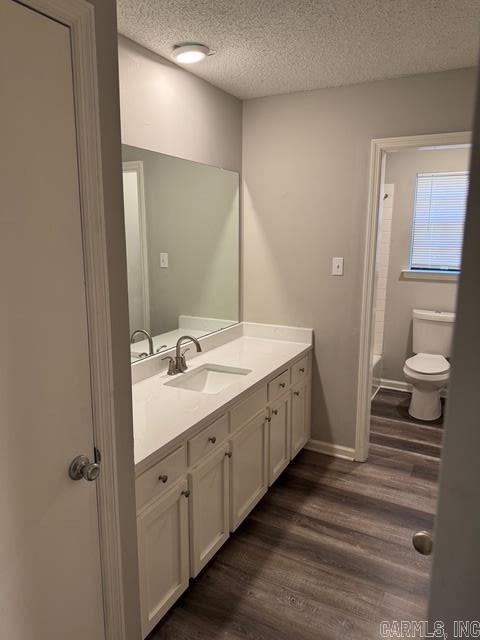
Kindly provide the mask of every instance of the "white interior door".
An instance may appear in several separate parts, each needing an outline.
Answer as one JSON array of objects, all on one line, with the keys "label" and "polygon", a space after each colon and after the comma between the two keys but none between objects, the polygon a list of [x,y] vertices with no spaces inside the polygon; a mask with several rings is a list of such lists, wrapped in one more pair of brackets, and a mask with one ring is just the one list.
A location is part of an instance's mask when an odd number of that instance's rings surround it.
[{"label": "white interior door", "polygon": [[84,265],[83,260],[70,33],[69,28],[14,1],[0,0],[0,58],[1,118],[0,191],[1,195],[0,272],[2,311],[0,315],[0,431],[1,453],[0,476],[0,637],[15,640],[47,639],[104,640],[96,482],[74,481],[68,477],[68,465],[79,453],[93,457],[93,426]]}]

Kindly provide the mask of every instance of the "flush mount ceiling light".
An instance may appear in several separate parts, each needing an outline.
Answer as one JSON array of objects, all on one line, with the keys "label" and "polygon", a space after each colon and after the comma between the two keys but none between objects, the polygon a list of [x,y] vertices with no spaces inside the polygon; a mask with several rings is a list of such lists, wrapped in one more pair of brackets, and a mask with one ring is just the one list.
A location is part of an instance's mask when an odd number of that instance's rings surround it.
[{"label": "flush mount ceiling light", "polygon": [[208,56],[211,55],[210,50],[207,46],[195,43],[189,43],[187,44],[175,45],[171,55],[175,61],[181,64],[191,64],[196,63],[204,59]]}]

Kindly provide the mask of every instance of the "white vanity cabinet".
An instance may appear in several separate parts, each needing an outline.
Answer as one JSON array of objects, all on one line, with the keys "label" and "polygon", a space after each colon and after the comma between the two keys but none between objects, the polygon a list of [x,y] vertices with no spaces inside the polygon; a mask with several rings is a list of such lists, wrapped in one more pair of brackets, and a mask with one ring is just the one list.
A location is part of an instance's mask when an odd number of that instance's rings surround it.
[{"label": "white vanity cabinet", "polygon": [[291,454],[291,412],[290,393],[288,392],[269,406],[268,419],[269,423],[268,427],[269,439],[269,486],[273,483],[290,462]]},{"label": "white vanity cabinet", "polygon": [[137,516],[137,526],[142,630],[143,638],[148,634],[188,586],[190,574],[189,557],[188,502],[188,487],[186,477],[141,510]]},{"label": "white vanity cabinet", "polygon": [[147,635],[188,585],[188,581],[199,573],[256,505],[310,437],[310,385],[311,357],[309,353],[273,373],[227,407],[222,415],[216,414],[200,428],[192,429],[153,464],[136,476],[137,516],[143,638]]},{"label": "white vanity cabinet", "polygon": [[229,465],[231,454],[227,443],[209,456],[189,473],[190,503],[190,528],[191,574],[195,578],[201,570],[229,537],[230,529],[230,490]]},{"label": "white vanity cabinet", "polygon": [[268,487],[268,453],[267,420],[266,411],[263,411],[241,428],[231,440],[231,449],[232,453],[231,464],[232,471],[231,476],[232,483],[231,498],[231,530],[234,531],[264,495]]}]

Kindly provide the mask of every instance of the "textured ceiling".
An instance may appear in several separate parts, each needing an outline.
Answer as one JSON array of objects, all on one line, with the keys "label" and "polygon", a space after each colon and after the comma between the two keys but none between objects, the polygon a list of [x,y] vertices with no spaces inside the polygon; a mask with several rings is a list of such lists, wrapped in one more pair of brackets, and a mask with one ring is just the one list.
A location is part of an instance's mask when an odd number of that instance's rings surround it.
[{"label": "textured ceiling", "polygon": [[120,33],[164,57],[169,57],[174,44],[184,42],[199,42],[207,45],[217,53],[197,65],[188,66],[188,70],[237,97],[247,98],[334,86],[406,75],[439,71],[477,65],[480,12],[480,0],[173,0],[118,0],[118,24]]}]

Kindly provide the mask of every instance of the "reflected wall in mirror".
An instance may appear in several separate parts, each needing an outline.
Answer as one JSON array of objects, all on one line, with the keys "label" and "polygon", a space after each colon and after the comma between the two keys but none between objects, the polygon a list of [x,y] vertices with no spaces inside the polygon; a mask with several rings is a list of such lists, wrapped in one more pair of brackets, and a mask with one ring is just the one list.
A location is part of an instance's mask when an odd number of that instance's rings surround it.
[{"label": "reflected wall in mirror", "polygon": [[123,174],[131,352],[132,362],[174,346],[178,338],[186,333],[199,337],[239,322],[239,177],[237,173],[122,144]]}]

